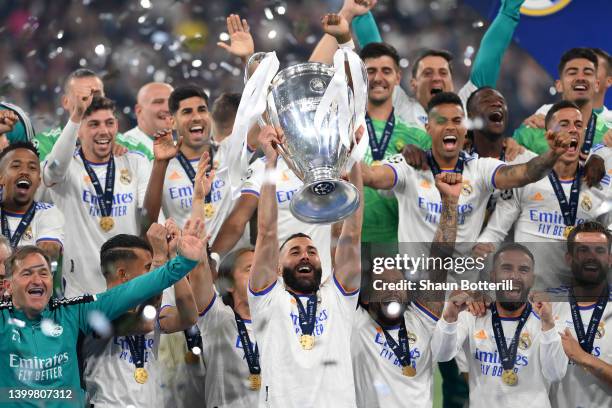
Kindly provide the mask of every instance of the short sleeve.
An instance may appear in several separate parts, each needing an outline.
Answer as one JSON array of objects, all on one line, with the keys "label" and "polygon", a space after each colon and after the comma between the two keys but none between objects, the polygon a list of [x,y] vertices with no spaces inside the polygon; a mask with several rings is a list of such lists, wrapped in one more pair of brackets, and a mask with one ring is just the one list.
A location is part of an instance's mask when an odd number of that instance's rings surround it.
[{"label": "short sleeve", "polygon": [[64,240],[64,217],[61,211],[55,206],[48,204],[41,204],[43,205],[49,207],[41,211],[41,215],[37,223],[37,233],[36,242],[50,241],[58,243],[63,246]]},{"label": "short sleeve", "polygon": [[282,282],[278,279],[271,284],[266,288],[259,291],[253,291],[250,286],[250,282],[247,290],[248,292],[248,300],[249,306],[252,312],[260,315],[265,312],[272,303],[274,297],[279,296],[284,290]]},{"label": "short sleeve", "polygon": [[495,176],[499,168],[506,166],[506,163],[497,159],[491,158],[476,158],[474,163],[477,168],[478,181],[484,189],[486,191],[493,192],[497,188],[495,184]]},{"label": "short sleeve", "polygon": [[229,319],[234,319],[234,314],[231,308],[223,303],[222,299],[219,296],[215,295],[211,302],[199,316],[197,320],[197,325],[201,332],[202,336],[206,337],[206,336],[210,335],[216,331],[220,324]]},{"label": "short sleeve", "polygon": [[241,192],[243,194],[251,194],[255,195],[259,197],[265,171],[265,163],[263,159],[259,159],[252,163],[247,171]]},{"label": "short sleeve", "polygon": [[382,163],[387,166],[389,166],[393,170],[394,174],[394,183],[392,189],[395,191],[400,192],[406,189],[407,181],[410,177],[414,175],[414,170],[410,167],[401,154],[397,154],[390,157]]}]

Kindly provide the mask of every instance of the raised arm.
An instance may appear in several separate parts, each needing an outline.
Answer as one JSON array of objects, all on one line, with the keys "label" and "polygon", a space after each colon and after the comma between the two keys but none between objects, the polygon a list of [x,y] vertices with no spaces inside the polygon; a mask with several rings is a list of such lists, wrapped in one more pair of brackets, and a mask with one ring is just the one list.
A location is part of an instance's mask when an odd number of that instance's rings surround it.
[{"label": "raised arm", "polygon": [[[189,274],[189,278],[198,313],[204,311],[211,303],[215,296],[212,273],[208,259],[208,254],[205,255],[194,270]],[[205,196],[210,192],[215,175],[212,169],[207,176],[206,171],[210,162],[210,158],[208,152],[204,152],[199,163],[194,181],[194,190],[192,206],[191,220],[193,221],[203,216]],[[207,243],[206,231],[202,230],[202,237]]]},{"label": "raised arm", "polygon": [[[159,320],[160,329],[165,333],[172,333],[184,330],[195,324],[197,317],[197,308],[189,281],[184,277],[174,284],[175,305],[170,307],[166,307],[161,310],[159,314]],[[157,241],[157,245],[152,245],[154,249],[154,265],[165,260],[171,259],[176,253],[176,248],[181,232],[174,220],[168,219],[165,225],[159,233],[155,234],[155,239],[150,228],[147,236],[150,242],[154,240]],[[192,275],[197,268],[197,265],[191,273]],[[156,252],[156,247],[159,248]]]},{"label": "raised arm", "polygon": [[339,45],[349,42],[352,38],[350,31],[350,25],[353,19],[366,13],[376,4],[377,0],[345,0],[342,9],[336,14],[332,14],[341,18],[334,17],[330,23],[329,18],[330,14],[323,17],[321,21],[325,33],[313,51],[309,60],[311,62],[319,62],[329,64],[333,64],[333,56]]},{"label": "raised arm", "polygon": [[162,205],[163,189],[166,171],[170,160],[176,156],[180,148],[181,139],[175,146],[170,128],[156,132],[153,148],[154,160],[143,204],[149,223],[157,222]]},{"label": "raised arm", "polygon": [[242,193],[236,204],[222,225],[213,244],[211,249],[222,256],[228,253],[235,245],[239,240],[242,235],[247,224],[257,209],[258,203],[258,197],[250,193]]},{"label": "raised arm", "polygon": [[[443,265],[443,258],[452,257],[455,245],[457,232],[457,223],[458,217],[457,206],[462,186],[462,178],[461,174],[455,173],[441,173],[435,176],[435,184],[441,196],[442,206],[439,224],[434,236],[430,252],[430,257],[435,258],[442,258],[442,262],[433,262],[434,266]],[[441,315],[444,306],[445,290],[439,290],[437,291],[419,291],[416,298],[438,317]],[[437,283],[445,283],[447,279],[447,271],[445,268],[437,269],[428,270],[428,278],[430,282]]]},{"label": "raised arm", "polygon": [[184,231],[189,231],[188,235],[183,234],[179,244],[178,256],[171,260],[161,267],[140,276],[100,294],[96,298],[95,302],[79,304],[79,325],[83,331],[88,330],[88,315],[94,310],[100,311],[110,320],[114,320],[122,314],[160,293],[165,289],[178,281],[194,268],[204,252],[204,242],[196,236],[201,229],[202,222],[199,220],[192,225],[187,221]]},{"label": "raised arm", "polygon": [[274,283],[277,279],[277,275],[279,259],[279,253],[277,229],[277,223],[278,211],[277,207],[275,178],[270,176],[276,169],[278,154],[276,146],[281,143],[282,134],[278,134],[272,126],[267,126],[261,130],[259,137],[259,143],[265,154],[266,160],[264,182],[261,189],[258,213],[258,231],[253,263],[250,271],[249,282],[249,289],[255,293],[260,292]]},{"label": "raised arm", "polygon": [[346,293],[352,293],[359,289],[361,281],[361,235],[363,216],[364,199],[363,196],[363,183],[360,166],[356,164],[352,167],[349,177],[349,181],[359,190],[359,196],[360,202],[358,210],[343,222],[342,229],[336,248],[334,266],[334,276],[336,280],[342,287]]},{"label": "raised arm", "polygon": [[500,167],[495,174],[494,179],[495,187],[499,189],[509,189],[517,187],[521,187],[539,180],[546,176],[552,169],[557,160],[566,152],[570,145],[571,137],[567,132],[563,131],[558,132],[548,131],[546,134],[546,138],[553,141],[551,149],[525,163]]},{"label": "raised arm", "polygon": [[566,373],[568,365],[568,359],[564,352],[560,334],[555,327],[555,321],[552,311],[552,306],[545,293],[539,292],[533,292],[530,301],[533,307],[534,312],[540,317],[541,327],[541,331],[539,357],[543,375],[548,381],[552,383],[561,381]]},{"label": "raised arm", "polygon": [[87,86],[75,87],[73,104],[74,108],[69,119],[60,136],[47,157],[46,161],[43,165],[43,182],[48,188],[63,181],[66,175],[75,150],[78,132],[84,113],[91,103],[94,95],[94,89]]},{"label": "raised arm", "polygon": [[495,88],[498,77],[503,56],[511,42],[515,29],[518,24],[520,17],[520,8],[525,0],[502,0],[502,4],[498,14],[486,32],[481,41],[480,46],[474,61],[470,77],[471,82],[477,87],[490,86]]}]

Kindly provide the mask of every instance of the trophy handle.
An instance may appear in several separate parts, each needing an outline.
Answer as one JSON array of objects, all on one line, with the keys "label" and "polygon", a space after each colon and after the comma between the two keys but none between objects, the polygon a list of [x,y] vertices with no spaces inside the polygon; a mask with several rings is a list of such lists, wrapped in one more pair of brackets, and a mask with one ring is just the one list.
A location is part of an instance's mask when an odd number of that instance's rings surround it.
[{"label": "trophy handle", "polygon": [[246,84],[259,65],[260,62],[266,57],[267,53],[265,52],[257,52],[252,55],[248,60],[245,66],[244,71],[244,84]]}]

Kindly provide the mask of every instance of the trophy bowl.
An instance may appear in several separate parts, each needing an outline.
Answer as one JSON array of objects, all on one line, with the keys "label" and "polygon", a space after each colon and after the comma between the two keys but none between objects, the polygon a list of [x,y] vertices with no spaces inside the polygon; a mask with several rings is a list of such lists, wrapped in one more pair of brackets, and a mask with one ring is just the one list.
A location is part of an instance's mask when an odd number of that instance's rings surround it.
[{"label": "trophy bowl", "polygon": [[[303,187],[295,193],[290,203],[290,210],[295,217],[303,222],[315,224],[329,224],[345,219],[358,209],[359,203],[359,193],[356,187],[340,178],[349,156],[349,148],[341,142],[338,104],[334,101],[325,115],[322,123],[315,123],[315,112],[335,72],[332,67],[319,63],[304,63],[289,67],[279,72],[272,81],[267,97],[267,120],[277,129],[283,130],[285,140],[283,144],[278,146],[279,152],[289,167],[304,183]],[[350,115],[348,126],[349,135],[353,135],[355,118],[353,95],[347,82],[348,103]]]}]

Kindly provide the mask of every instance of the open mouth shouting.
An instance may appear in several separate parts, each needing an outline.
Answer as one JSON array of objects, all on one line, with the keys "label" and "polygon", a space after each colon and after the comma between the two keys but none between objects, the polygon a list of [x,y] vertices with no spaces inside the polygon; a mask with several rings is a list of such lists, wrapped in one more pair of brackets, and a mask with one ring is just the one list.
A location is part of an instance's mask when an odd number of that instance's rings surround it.
[{"label": "open mouth shouting", "polygon": [[108,148],[110,145],[112,140],[108,137],[102,137],[100,138],[95,140],[94,142],[97,147]]},{"label": "open mouth shouting", "polygon": [[309,263],[303,263],[299,264],[296,270],[299,275],[306,274],[310,274],[314,272],[314,270],[313,266]]},{"label": "open mouth shouting", "polygon": [[28,193],[32,185],[32,182],[29,177],[25,176],[22,176],[17,179],[15,184],[15,188],[17,192],[24,195]]},{"label": "open mouth shouting", "polygon": [[450,134],[448,134],[443,136],[443,145],[445,150],[448,151],[453,151],[457,149],[458,143],[458,139],[456,135]]},{"label": "open mouth shouting", "polygon": [[576,82],[572,84],[572,90],[576,93],[583,95],[586,94],[589,89],[589,85],[587,82],[581,81],[576,81]]},{"label": "open mouth shouting", "polygon": [[27,294],[32,297],[35,298],[43,298],[46,292],[44,286],[39,286],[31,285],[27,290]]},{"label": "open mouth shouting", "polygon": [[569,147],[567,151],[568,153],[572,153],[573,154],[578,152],[579,143],[578,141],[578,137],[572,136]]},{"label": "open mouth shouting", "polygon": [[430,91],[431,96],[433,96],[444,91],[442,87],[432,87]]}]

